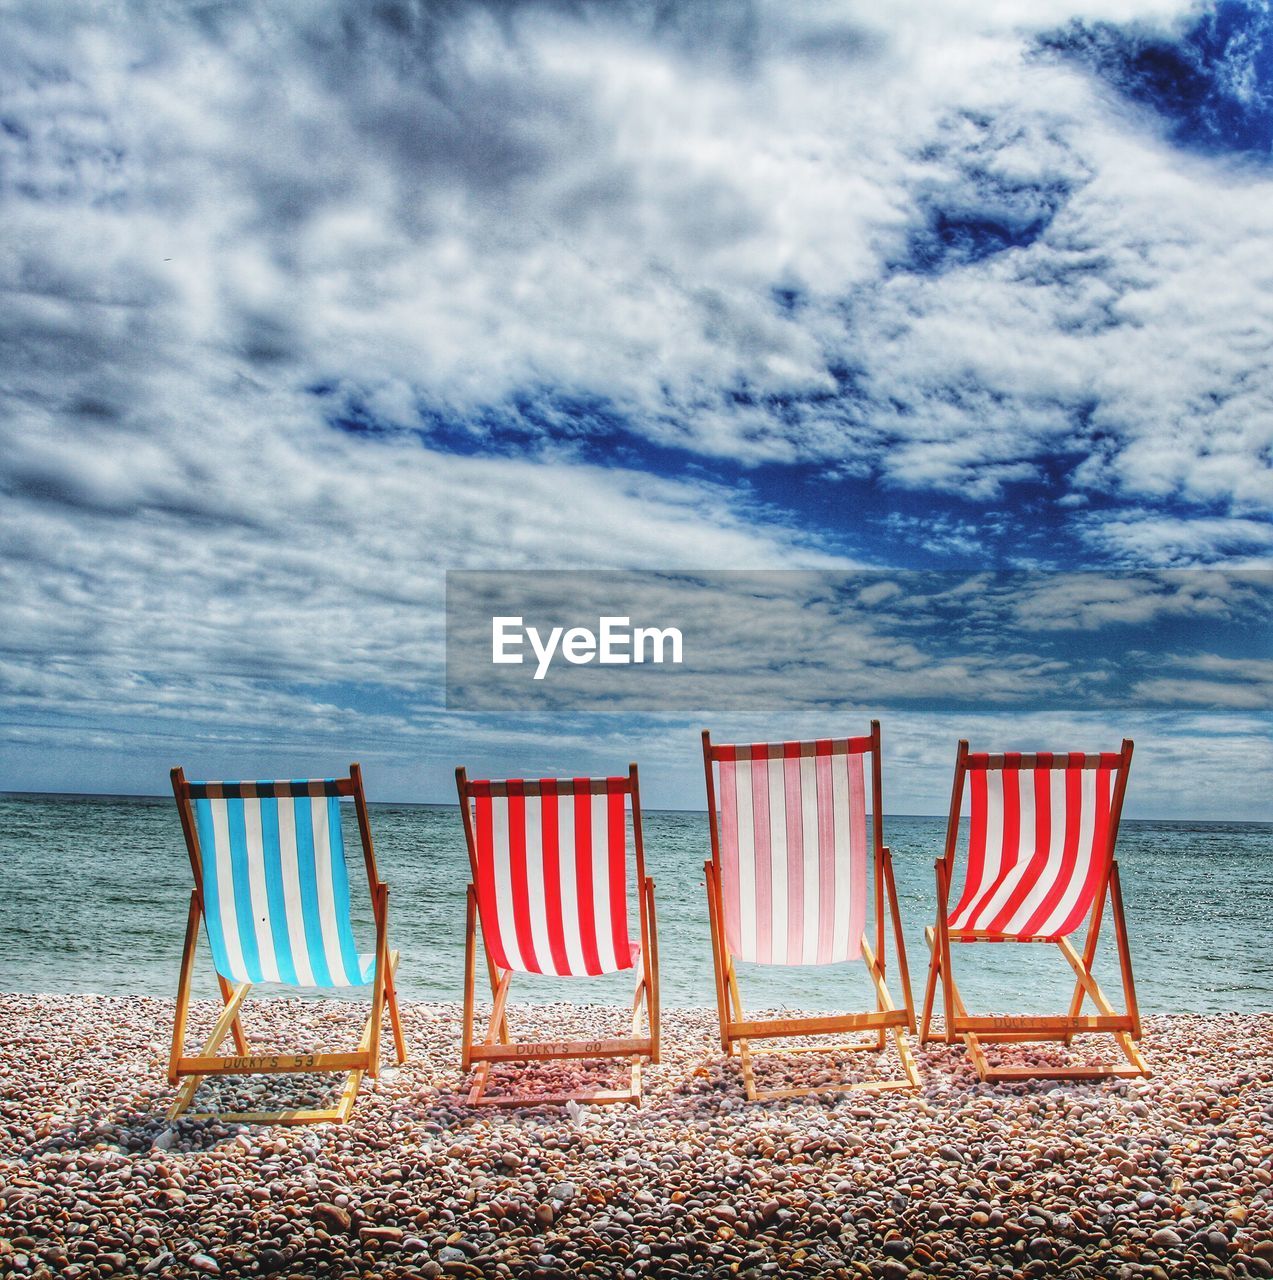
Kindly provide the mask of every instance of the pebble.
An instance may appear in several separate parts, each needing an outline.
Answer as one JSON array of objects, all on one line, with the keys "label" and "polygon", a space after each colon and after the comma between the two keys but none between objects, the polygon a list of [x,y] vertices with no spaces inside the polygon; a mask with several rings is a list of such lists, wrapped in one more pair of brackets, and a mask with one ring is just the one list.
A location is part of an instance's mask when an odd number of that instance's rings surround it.
[{"label": "pebble", "polygon": [[350,1213],[344,1207],[331,1203],[320,1203],[314,1207],[314,1217],[330,1230],[344,1232],[349,1230],[352,1221]]},{"label": "pebble", "polygon": [[[756,1106],[744,1102],[737,1063],[721,1058],[711,1011],[665,1010],[663,1062],[643,1069],[647,1101],[642,1109],[589,1106],[472,1111],[462,1103],[457,1059],[458,1008],[416,1003],[403,1007],[411,1059],[365,1085],[350,1124],[275,1129],[162,1119],[170,1096],[155,1029],[170,1025],[172,1002],[156,998],[0,996],[0,1038],[15,1045],[0,1093],[0,1274],[94,1280],[131,1275],[316,1276],[489,1280],[642,1280],[644,1276],[879,1278],[1040,1276],[1163,1278],[1273,1274],[1273,1016],[1148,1017],[1144,1050],[1155,1074],[1142,1081],[979,1083],[961,1046],[915,1046],[924,1084],[918,1094],[830,1094]],[[360,1030],[357,1006],[264,999],[253,1006],[251,1033],[264,1047],[308,1037],[316,1048],[354,1042]],[[768,1085],[809,1086],[896,1072],[890,1053],[769,1057],[756,1066]],[[200,1096],[234,1106],[316,1105],[339,1084],[335,1076],[206,1081]],[[558,1063],[493,1067],[491,1091],[509,1090],[529,1071],[539,1090],[615,1086],[622,1064]],[[550,1039],[618,1032],[613,1010],[552,1005],[517,1009],[517,1021]],[[1058,1045],[1000,1047],[1006,1061],[1037,1064],[1067,1051]],[[213,1021],[214,1004],[192,1009],[191,1040]]]}]

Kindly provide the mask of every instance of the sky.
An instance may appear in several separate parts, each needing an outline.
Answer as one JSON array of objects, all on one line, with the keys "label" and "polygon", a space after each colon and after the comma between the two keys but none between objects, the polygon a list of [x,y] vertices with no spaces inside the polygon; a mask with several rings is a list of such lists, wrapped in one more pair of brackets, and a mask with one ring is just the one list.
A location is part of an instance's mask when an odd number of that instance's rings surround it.
[{"label": "sky", "polygon": [[[829,652],[821,676],[773,667],[769,712],[712,725],[722,734],[853,733],[873,715],[885,722],[886,798],[898,812],[943,812],[955,746],[1100,750],[1138,739],[1129,816],[1273,819],[1273,664],[1268,583],[1273,561],[1273,13],[1265,0],[955,0],[889,3],[525,3],[83,4],[9,1],[0,19],[0,788],[162,793],[171,764],[210,777],[331,774],[360,758],[374,799],[447,800],[457,762],[474,774],[614,772],[641,761],[647,804],[701,806],[696,731],[713,710],[654,691],[646,708],[513,717],[445,703],[446,570],[750,570],[870,574],[899,588],[824,617],[828,642],[869,646],[871,681]],[[796,585],[754,614],[753,639],[766,652],[811,615]],[[948,574],[956,612],[916,606],[906,574]],[[999,625],[975,625],[988,598],[980,573],[1017,574]],[[955,619],[970,636],[962,675],[936,662]]]}]

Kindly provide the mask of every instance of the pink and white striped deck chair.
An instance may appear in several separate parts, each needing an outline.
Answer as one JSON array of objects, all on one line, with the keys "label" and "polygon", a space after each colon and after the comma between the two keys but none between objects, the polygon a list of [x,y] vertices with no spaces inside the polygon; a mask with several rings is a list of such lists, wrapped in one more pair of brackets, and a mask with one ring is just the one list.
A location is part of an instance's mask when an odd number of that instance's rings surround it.
[{"label": "pink and white striped deck chair", "polygon": [[[1051,1077],[1080,1079],[1148,1074],[1137,1046],[1140,1027],[1114,847],[1133,750],[1130,739],[1115,753],[969,753],[967,741],[959,742],[945,850],[936,865],[939,910],[935,926],[926,930],[931,956],[922,1020],[921,1043],[929,1040],[937,982],[942,981],[946,1041],[963,1036],[980,1077],[985,1080]],[[969,1015],[951,970],[953,942],[1054,942],[1073,970],[1077,981],[1067,1016]],[[1072,1041],[1075,1035],[1088,1032],[1112,1033],[1127,1062],[1018,1067],[992,1066],[981,1042]],[[1127,1012],[1118,1015],[1099,986],[1092,971],[1106,898],[1110,900]],[[965,784],[970,797],[964,884],[952,909],[949,903]],[[1069,939],[1086,921],[1088,926],[1081,955]],[[1096,1005],[1096,1015],[1080,1014],[1087,997]]]},{"label": "pink and white striped deck chair", "polygon": [[[901,1079],[847,1083],[838,1089],[877,1091],[918,1087],[919,1080],[906,1036],[915,1021],[890,853],[882,839],[882,795],[879,722],[872,721],[869,735],[845,739],[724,745],[713,744],[707,730],[702,734],[712,856],[705,866],[722,1049],[732,1056],[736,1047],[749,1100],[797,1096],[824,1090],[807,1088],[761,1089],[757,1087],[751,1058],[792,1049],[753,1049],[750,1041],[867,1031],[874,1033],[869,1042],[812,1047],[819,1050],[882,1049],[892,1033],[904,1073]],[[779,965],[825,965],[856,960],[861,955],[876,989],[876,1010],[816,1017],[747,1020],[741,998],[734,961]],[[897,1010],[885,982],[885,895],[889,901],[905,1007]],[[870,759],[871,821],[868,829],[865,764]],[[865,934],[869,914],[873,921],[874,949]]]},{"label": "pink and white striped deck chair", "polygon": [[[658,969],[653,880],[645,875],[637,765],[631,764],[627,777],[523,780],[469,780],[463,767],[455,771],[472,874],[468,895],[462,1063],[466,1075],[477,1065],[468,1100],[471,1105],[535,1105],[580,1102],[641,1104],[641,1063],[659,1061]],[[514,973],[580,977],[635,970],[636,976],[629,1034],[601,1040],[509,1042],[506,1007]],[[534,1060],[627,1058],[631,1066],[627,1090],[585,1090],[569,1094],[500,1096],[485,1094],[492,1063]],[[480,920],[494,1004],[485,1041],[474,1044],[476,924]],[[629,851],[637,886],[639,941],[631,941],[628,893]],[[639,1034],[644,1006],[646,1034]]]}]

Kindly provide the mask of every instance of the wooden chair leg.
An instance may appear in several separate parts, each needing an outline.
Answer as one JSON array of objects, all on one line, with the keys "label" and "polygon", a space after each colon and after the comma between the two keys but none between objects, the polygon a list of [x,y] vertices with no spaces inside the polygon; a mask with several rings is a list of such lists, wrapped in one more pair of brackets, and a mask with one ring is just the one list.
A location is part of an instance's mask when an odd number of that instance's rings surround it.
[{"label": "wooden chair leg", "polygon": [[735,1018],[738,1022],[745,1020],[745,1013],[732,956],[727,961],[726,976]]},{"label": "wooden chair leg", "polygon": [[881,856],[872,859],[873,892],[875,903],[875,937],[874,942],[875,952],[882,972],[886,972],[885,941],[885,917],[884,902],[885,894],[884,859],[887,855],[887,847],[883,847]]},{"label": "wooden chair leg", "polygon": [[[396,1061],[400,1064],[406,1060],[406,1047],[397,1000],[395,975],[397,960],[397,952],[390,953],[388,945],[388,911],[389,889],[385,885],[382,890],[382,902],[381,909],[382,921],[379,932],[383,935],[377,944],[383,952],[383,963],[378,963],[377,973],[383,975],[383,988],[379,1003],[381,1009],[388,1012],[395,1050]],[[378,1063],[381,1018],[377,1018],[373,1033],[373,1042],[376,1051],[375,1056]],[[394,962],[389,964],[389,956],[394,955]]]},{"label": "wooden chair leg", "polygon": [[704,864],[705,879],[707,890],[714,979],[716,990],[720,1039],[724,1053],[730,1053],[730,1043],[727,1030],[729,1018],[725,968],[721,937],[721,923],[719,917],[719,904],[713,864],[709,861]]},{"label": "wooden chair leg", "polygon": [[[747,1099],[751,1101],[756,1100],[757,1092],[751,1058],[750,1041],[746,1038],[741,1038],[735,1041],[728,1041],[727,1050],[732,1053],[733,1044],[737,1046]],[[725,978],[735,1020],[741,1022],[745,1020],[744,1007],[733,961],[731,957],[726,960]]]},{"label": "wooden chair leg", "polygon": [[991,1080],[993,1073],[978,1036],[972,1032],[964,1036],[965,1043],[979,1078],[983,1081]]},{"label": "wooden chair leg", "polygon": [[[874,877],[875,950],[873,959],[882,980],[885,964],[884,913],[885,915],[884,898],[885,894],[883,870],[883,856],[874,859]],[[883,1012],[885,1008],[885,999],[881,982],[876,981],[877,1012]],[[876,1037],[876,1051],[883,1051],[887,1042],[887,1030],[881,1026]],[[871,954],[865,943],[865,934],[863,939],[864,953]],[[873,968],[872,961],[868,960],[868,969]]]},{"label": "wooden chair leg", "polygon": [[471,1058],[475,1013],[476,913],[476,901],[474,887],[470,882],[467,893],[463,1013],[461,1054],[463,1075],[467,1076],[471,1068]]},{"label": "wooden chair leg", "polygon": [[1139,1041],[1141,1037],[1140,1018],[1125,918],[1118,864],[1115,859],[1111,865],[1110,892],[1125,1007],[1134,1024],[1130,1034],[1133,1041]]},{"label": "wooden chair leg", "polygon": [[[383,993],[379,999],[373,993],[373,1008],[366,1021],[358,1046],[360,1051],[367,1054],[369,1065],[365,1072],[375,1078],[379,1071],[372,1071],[370,1066],[378,1066],[376,1049],[380,1020],[376,1013],[380,1002],[387,998]],[[336,1108],[338,1122],[343,1123],[348,1120],[354,1107],[364,1072],[362,1068],[349,1071]],[[398,961],[398,952],[386,952],[383,973],[385,984],[385,992],[389,992]]]},{"label": "wooden chair leg", "polygon": [[[494,962],[488,954],[486,960],[491,991],[492,1000],[496,999],[500,983],[497,969]],[[500,1043],[510,1043],[510,1035],[506,1016],[503,1016],[498,1031]]]},{"label": "wooden chair leg", "polygon": [[[1094,961],[1103,919],[1108,883],[1108,878],[1101,884],[1093,903],[1083,950],[1083,969],[1090,974]],[[1081,1009],[1085,994],[1084,984],[1081,979],[1076,984],[1070,1004],[1069,1016],[1073,1017],[1078,1015]]]},{"label": "wooden chair leg", "polygon": [[890,905],[890,914],[898,960],[898,969],[904,1002],[908,1015],[908,1029],[913,1035],[916,1030],[915,1010],[911,985],[909,968],[892,865],[891,851],[884,849],[883,876]]},{"label": "wooden chair leg", "polygon": [[[896,1007],[886,985],[883,965],[872,952],[863,939],[862,947],[867,966],[876,987],[879,1006],[882,1012],[894,1012]],[[894,1028],[893,1035],[907,1081],[911,1087],[919,1087],[920,1082],[916,1066],[904,1028]],[[907,1029],[914,1031],[914,1012],[912,1006],[907,1008],[908,1018]],[[881,1040],[885,1030],[881,1029]]]},{"label": "wooden chair leg", "polygon": [[[644,1007],[648,1026],[650,1014],[650,987],[645,971],[641,970],[638,974],[636,987],[633,998],[630,1025],[630,1034],[634,1039],[639,1035],[642,1012]],[[634,1054],[630,1061],[630,1091],[634,1104],[639,1107],[642,1102],[642,1066],[640,1056]]]},{"label": "wooden chair leg", "polygon": [[391,969],[386,975],[386,988],[385,997],[395,1048],[396,1062],[400,1065],[407,1060],[407,1050],[397,997],[396,984]]},{"label": "wooden chair leg", "polygon": [[[494,996],[492,1012],[484,1045],[490,1046],[500,1042],[507,1043],[506,1029],[503,1034],[501,1030],[506,1028],[505,1008],[512,975],[511,971],[506,971],[499,980]],[[476,1105],[481,1102],[489,1078],[491,1063],[489,1059],[479,1063],[468,1097],[468,1105]]]},{"label": "wooden chair leg", "polygon": [[956,1039],[954,1024],[957,996],[953,967],[953,959],[949,934],[949,910],[948,901],[949,893],[948,870],[943,860],[937,862],[938,901],[937,936],[940,951],[942,985],[944,1001],[945,1029],[945,1042],[953,1044]]},{"label": "wooden chair leg", "polygon": [[647,991],[647,1017],[652,1045],[651,1062],[658,1065],[660,1058],[660,1002],[657,927],[655,909],[654,880],[646,877],[648,935],[645,952]]},{"label": "wooden chair leg", "polygon": [[936,994],[936,989],[940,973],[940,953],[937,941],[935,927],[931,926],[925,929],[925,938],[930,950],[930,961],[920,1026],[920,1045],[928,1043],[930,1039],[930,1029]]},{"label": "wooden chair leg", "polygon": [[369,1028],[369,1064],[366,1072],[373,1080],[379,1077],[380,1035],[385,996],[385,972],[388,966],[388,959],[384,920],[384,915],[387,905],[387,889],[382,887],[380,896],[381,900],[379,912],[380,920],[377,933],[377,946]]},{"label": "wooden chair leg", "polygon": [[[250,1054],[250,1045],[242,1027],[240,1020],[236,1013],[231,1023],[230,1028],[234,1041],[237,1053],[242,1056]],[[227,979],[218,974],[218,984],[224,1004],[228,1005],[233,996],[234,988],[233,984]]]},{"label": "wooden chair leg", "polygon": [[[952,1011],[948,1016],[946,1039],[948,1043],[953,1043],[959,1034],[954,1029],[955,1016],[962,1018],[967,1016],[968,1012],[952,974],[946,969],[942,977],[948,1008]],[[991,1077],[991,1067],[986,1057],[979,1037],[974,1033],[964,1033],[962,1037],[980,1079],[984,1081]]]},{"label": "wooden chair leg", "polygon": [[169,1065],[168,1077],[170,1084],[176,1085],[178,1081],[177,1064],[183,1052],[200,915],[197,893],[192,891],[180,970]]},{"label": "wooden chair leg", "polygon": [[893,1033],[898,1056],[901,1061],[906,1078],[912,1088],[919,1088],[921,1084],[917,1066],[905,1032],[900,1028],[896,1028]]}]

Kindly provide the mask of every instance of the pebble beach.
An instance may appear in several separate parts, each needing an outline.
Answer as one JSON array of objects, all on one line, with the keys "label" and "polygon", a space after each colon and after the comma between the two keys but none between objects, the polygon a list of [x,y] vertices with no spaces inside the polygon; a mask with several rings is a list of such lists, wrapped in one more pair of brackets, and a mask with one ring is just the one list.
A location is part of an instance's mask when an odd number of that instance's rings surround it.
[{"label": "pebble beach", "polygon": [[[173,1092],[164,1075],[173,1003],[159,998],[0,995],[0,1275],[30,1276],[739,1277],[1075,1276],[1081,1277],[1273,1276],[1273,1015],[1152,1017],[1145,1022],[1148,1080],[979,1084],[961,1047],[916,1048],[924,1085],[916,1094],[839,1094],[755,1105],[744,1101],[738,1067],[720,1056],[712,1012],[664,1010],[662,1063],[645,1069],[645,1106],[469,1110],[459,1097],[459,1008],[434,1002],[403,1005],[410,1059],[365,1082],[349,1125],[259,1128],[163,1119]],[[249,1003],[244,1024],[255,1048],[329,1048],[354,1042],[362,1024],[358,1005],[288,1000]],[[196,1105],[301,1105],[335,1092],[337,1078],[277,1077],[205,1086]],[[765,1060],[763,1084],[821,1084],[896,1071],[891,1054],[857,1054],[830,1061],[818,1054]],[[514,1031],[554,1038],[614,1032],[614,1011],[552,1005],[512,1010]],[[616,1081],[619,1066],[534,1066],[537,1086]],[[216,1009],[207,1003],[193,1010],[191,1040],[210,1027]],[[1054,1049],[1005,1049],[1016,1062]]]}]

